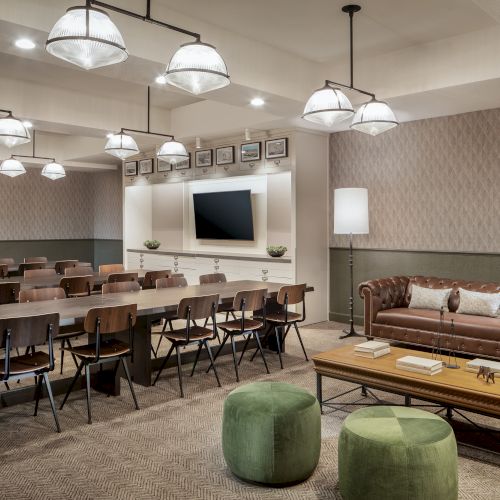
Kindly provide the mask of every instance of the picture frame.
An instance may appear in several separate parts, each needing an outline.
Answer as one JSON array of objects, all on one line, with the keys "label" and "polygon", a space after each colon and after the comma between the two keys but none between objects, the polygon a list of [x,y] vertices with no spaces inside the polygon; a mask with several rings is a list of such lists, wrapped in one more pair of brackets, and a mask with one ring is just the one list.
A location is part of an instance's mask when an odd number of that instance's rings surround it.
[{"label": "picture frame", "polygon": [[235,161],[235,146],[226,146],[217,148],[216,149],[216,165],[222,165],[233,164]]},{"label": "picture frame", "polygon": [[213,151],[212,149],[209,149],[205,150],[199,150],[195,152],[195,166],[198,168],[202,168],[211,167],[213,164]]},{"label": "picture frame", "polygon": [[124,163],[125,176],[137,176],[138,174],[138,168],[137,161],[130,161]]},{"label": "picture frame", "polygon": [[154,163],[152,158],[147,158],[149,159],[143,159],[139,161],[139,171],[140,175],[149,175],[153,173],[154,169],[153,163]]},{"label": "picture frame", "polygon": [[183,170],[190,169],[191,167],[191,153],[189,153],[189,157],[184,160],[180,161],[173,164],[175,170]]},{"label": "picture frame", "polygon": [[157,172],[167,172],[172,171],[172,163],[168,161],[161,159],[157,159]]},{"label": "picture frame", "polygon": [[240,149],[240,162],[253,162],[261,160],[261,142],[253,142],[251,143],[245,143],[241,144]]},{"label": "picture frame", "polygon": [[265,141],[265,159],[272,159],[283,158],[288,157],[288,138],[281,138],[279,139],[273,139]]}]

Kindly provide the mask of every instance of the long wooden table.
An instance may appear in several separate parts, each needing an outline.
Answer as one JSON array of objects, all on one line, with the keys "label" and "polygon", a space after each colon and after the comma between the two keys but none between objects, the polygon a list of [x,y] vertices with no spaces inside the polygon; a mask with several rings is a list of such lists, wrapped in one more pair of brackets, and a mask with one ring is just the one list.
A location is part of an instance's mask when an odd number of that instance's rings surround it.
[{"label": "long wooden table", "polygon": [[[21,263],[16,263],[13,265],[9,265],[8,268],[8,272],[11,273],[17,273],[19,269],[19,264]],[[55,263],[59,261],[49,261],[45,263],[45,268],[55,268]],[[82,262],[78,261],[78,266],[87,267],[93,265],[89,262]],[[76,260],[74,259],[67,259],[70,260]],[[66,259],[62,259],[60,260],[64,260]]]}]

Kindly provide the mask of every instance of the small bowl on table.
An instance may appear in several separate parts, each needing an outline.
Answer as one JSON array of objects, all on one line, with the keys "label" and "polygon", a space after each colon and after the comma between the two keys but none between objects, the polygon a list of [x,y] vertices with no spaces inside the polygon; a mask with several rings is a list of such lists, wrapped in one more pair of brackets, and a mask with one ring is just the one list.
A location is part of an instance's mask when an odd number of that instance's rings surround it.
[{"label": "small bowl on table", "polygon": [[281,257],[286,253],[287,249],[287,247],[283,246],[268,246],[266,250],[267,250],[268,255],[272,257]]},{"label": "small bowl on table", "polygon": [[153,250],[155,250],[159,248],[161,244],[162,243],[156,240],[147,240],[144,242],[144,246],[148,249]]}]

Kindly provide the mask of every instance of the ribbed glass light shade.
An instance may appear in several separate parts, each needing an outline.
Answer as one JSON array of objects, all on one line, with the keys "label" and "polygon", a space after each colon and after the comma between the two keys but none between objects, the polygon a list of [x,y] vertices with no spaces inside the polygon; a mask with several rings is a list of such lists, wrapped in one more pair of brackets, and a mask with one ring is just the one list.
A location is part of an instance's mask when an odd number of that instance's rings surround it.
[{"label": "ribbed glass light shade", "polygon": [[375,136],[397,126],[398,122],[391,108],[384,102],[374,99],[362,105],[356,112],[351,125],[352,129]]},{"label": "ribbed glass light shade", "polygon": [[10,177],[14,177],[27,173],[22,163],[15,159],[11,158],[3,161],[0,166],[0,173],[6,175]]},{"label": "ribbed glass light shade", "polygon": [[196,95],[221,88],[227,86],[230,82],[225,62],[213,46],[204,43],[200,41],[183,44],[172,57],[166,70],[165,76],[167,83],[187,91]]},{"label": "ribbed glass light shade", "polygon": [[30,142],[31,138],[28,130],[19,119],[13,117],[11,113],[6,116],[0,118],[0,143],[10,148],[22,144]]},{"label": "ribbed glass light shade", "polygon": [[54,56],[69,62],[87,70],[118,63],[126,60],[128,56],[122,36],[119,31],[106,12],[90,7],[81,6],[71,8],[57,21],[50,33],[46,43],[46,50]]},{"label": "ribbed glass light shade", "polygon": [[45,165],[42,170],[41,175],[46,177],[52,180],[56,180],[62,178],[66,176],[65,170],[63,166],[55,162],[52,162]]},{"label": "ribbed glass light shade", "polygon": [[316,90],[307,101],[302,118],[312,122],[330,127],[337,123],[350,117],[354,114],[354,110],[349,100],[342,91],[327,84],[323,88]]},{"label": "ribbed glass light shade", "polygon": [[105,146],[105,152],[116,157],[120,159],[125,159],[129,157],[138,153],[139,149],[134,139],[130,136],[123,133],[119,133],[111,136],[108,140]]},{"label": "ribbed glass light shade", "polygon": [[157,158],[164,160],[174,163],[182,161],[189,158],[188,152],[183,144],[174,140],[164,143],[160,148],[157,153]]}]

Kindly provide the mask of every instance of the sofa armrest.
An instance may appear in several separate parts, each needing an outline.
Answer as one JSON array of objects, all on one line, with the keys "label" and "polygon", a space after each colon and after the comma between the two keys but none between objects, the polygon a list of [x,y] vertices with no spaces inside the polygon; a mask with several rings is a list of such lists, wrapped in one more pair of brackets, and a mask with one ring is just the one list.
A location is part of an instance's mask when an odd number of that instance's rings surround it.
[{"label": "sofa armrest", "polygon": [[371,336],[371,325],[375,320],[379,311],[399,307],[405,307],[405,293],[409,282],[409,278],[404,276],[395,276],[387,278],[377,279],[364,282],[359,285],[359,291],[360,297],[364,299],[364,325],[365,335]]}]

